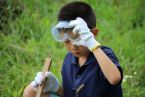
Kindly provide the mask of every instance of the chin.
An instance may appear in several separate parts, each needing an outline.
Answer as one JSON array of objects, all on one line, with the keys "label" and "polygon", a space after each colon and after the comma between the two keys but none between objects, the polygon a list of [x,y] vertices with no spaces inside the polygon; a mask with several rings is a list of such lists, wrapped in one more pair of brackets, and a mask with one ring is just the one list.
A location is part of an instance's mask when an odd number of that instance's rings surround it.
[{"label": "chin", "polygon": [[83,55],[79,54],[74,54],[74,53],[72,54],[76,57],[81,57]]}]

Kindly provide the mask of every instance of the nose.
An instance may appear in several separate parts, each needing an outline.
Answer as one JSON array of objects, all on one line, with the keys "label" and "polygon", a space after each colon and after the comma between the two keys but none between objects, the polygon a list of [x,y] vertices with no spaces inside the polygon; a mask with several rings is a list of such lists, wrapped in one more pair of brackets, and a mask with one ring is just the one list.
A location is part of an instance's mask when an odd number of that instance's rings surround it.
[{"label": "nose", "polygon": [[74,44],[71,44],[71,49],[73,50],[77,50],[78,48],[78,46]]}]

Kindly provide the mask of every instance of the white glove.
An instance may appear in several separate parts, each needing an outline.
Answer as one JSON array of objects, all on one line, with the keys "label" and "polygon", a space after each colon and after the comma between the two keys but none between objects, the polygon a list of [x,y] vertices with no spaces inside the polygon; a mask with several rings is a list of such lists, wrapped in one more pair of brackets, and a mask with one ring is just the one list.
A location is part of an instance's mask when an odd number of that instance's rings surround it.
[{"label": "white glove", "polygon": [[100,43],[95,40],[93,33],[92,34],[90,30],[87,25],[87,24],[82,18],[78,17],[77,16],[76,20],[74,20],[70,21],[69,26],[70,27],[74,27],[73,32],[74,34],[78,33],[80,36],[80,40],[71,42],[76,45],[82,45],[88,47],[89,50],[92,51],[99,46],[100,46]]},{"label": "white glove", "polygon": [[36,76],[35,77],[34,81],[31,82],[31,85],[36,92],[38,90],[38,86],[41,85],[44,80],[45,77],[47,77],[46,83],[43,90],[43,93],[45,93],[49,91],[56,93],[59,88],[59,83],[57,79],[55,77],[51,72],[46,72],[43,76],[43,72],[38,72]]}]

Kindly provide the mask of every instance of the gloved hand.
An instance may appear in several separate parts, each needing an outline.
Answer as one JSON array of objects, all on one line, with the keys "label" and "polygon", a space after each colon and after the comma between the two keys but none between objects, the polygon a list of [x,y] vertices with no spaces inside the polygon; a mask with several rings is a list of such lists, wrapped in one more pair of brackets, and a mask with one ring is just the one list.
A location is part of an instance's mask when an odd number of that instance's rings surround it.
[{"label": "gloved hand", "polygon": [[43,76],[43,72],[38,72],[36,76],[35,77],[34,81],[31,82],[31,85],[36,92],[38,90],[38,86],[41,85],[44,80],[45,77],[47,77],[46,83],[43,90],[43,93],[45,93],[49,91],[50,93],[50,91],[56,93],[59,88],[59,83],[57,79],[55,77],[51,72],[46,72]]},{"label": "gloved hand", "polygon": [[87,25],[87,24],[82,18],[78,17],[77,16],[76,20],[74,20],[70,21],[69,26],[69,27],[73,27],[74,28],[73,31],[74,34],[78,33],[80,36],[80,40],[71,42],[76,45],[82,45],[88,47],[89,50],[92,51],[99,46],[100,46],[100,43],[95,40],[93,33],[92,34],[90,30]]}]

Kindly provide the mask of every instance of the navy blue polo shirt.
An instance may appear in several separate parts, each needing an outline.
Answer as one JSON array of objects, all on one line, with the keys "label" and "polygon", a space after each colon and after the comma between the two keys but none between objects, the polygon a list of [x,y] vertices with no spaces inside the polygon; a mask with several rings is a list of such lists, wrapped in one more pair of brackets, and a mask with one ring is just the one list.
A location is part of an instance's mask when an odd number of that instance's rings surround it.
[{"label": "navy blue polo shirt", "polygon": [[[62,81],[64,92],[65,97],[122,97],[122,90],[121,85],[122,79],[120,83],[116,85],[112,85],[108,82],[103,73],[94,55],[90,51],[90,53],[86,61],[82,67],[79,66],[78,61],[78,59],[71,53],[69,51],[64,60],[64,61],[62,69]],[[115,64],[117,66],[121,73],[123,76],[121,68],[119,64],[119,62],[113,51],[110,48],[102,46],[101,48],[105,53]]]}]

